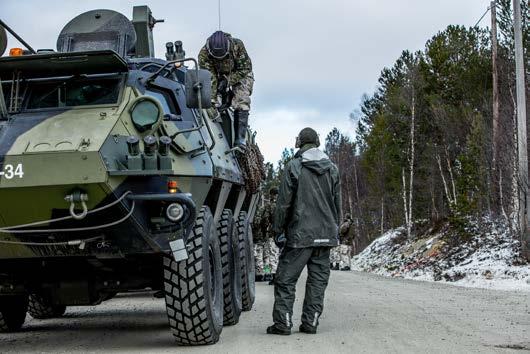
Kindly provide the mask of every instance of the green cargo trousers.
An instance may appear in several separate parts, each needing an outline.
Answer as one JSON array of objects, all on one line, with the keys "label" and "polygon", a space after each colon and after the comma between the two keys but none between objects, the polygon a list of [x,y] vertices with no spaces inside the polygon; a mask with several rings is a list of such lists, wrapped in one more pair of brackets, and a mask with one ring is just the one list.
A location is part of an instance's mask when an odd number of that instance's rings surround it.
[{"label": "green cargo trousers", "polygon": [[275,299],[273,311],[273,320],[276,326],[290,329],[293,325],[292,320],[293,306],[295,299],[296,284],[304,267],[307,265],[308,275],[306,283],[305,297],[303,305],[302,323],[314,327],[318,327],[318,319],[323,310],[324,297],[330,274],[330,247],[291,248],[285,247],[281,253],[274,283],[275,287],[274,291]]}]

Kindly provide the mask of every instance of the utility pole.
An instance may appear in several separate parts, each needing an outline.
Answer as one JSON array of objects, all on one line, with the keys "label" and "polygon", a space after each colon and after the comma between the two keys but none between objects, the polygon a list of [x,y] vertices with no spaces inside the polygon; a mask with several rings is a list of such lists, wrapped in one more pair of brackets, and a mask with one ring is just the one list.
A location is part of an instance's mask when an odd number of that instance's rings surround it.
[{"label": "utility pole", "polygon": [[498,184],[500,180],[500,168],[498,168],[499,133],[499,97],[498,74],[498,65],[497,61],[498,55],[497,25],[496,16],[496,0],[495,0],[490,3],[491,17],[491,30],[492,52],[492,78],[493,94],[492,101],[493,99],[492,116],[493,120],[492,125],[493,129],[493,148],[492,171],[493,169],[492,177],[493,203],[494,209],[502,209],[500,194],[500,187]]},{"label": "utility pole", "polygon": [[525,77],[522,36],[521,9],[520,0],[513,0],[514,16],[515,62],[516,60],[516,82],[518,141],[519,176],[520,204],[520,209],[519,214],[522,250],[526,258],[530,259],[530,234],[528,229],[530,213],[528,213],[530,202],[528,195],[528,163],[527,140],[526,106],[525,89]]}]

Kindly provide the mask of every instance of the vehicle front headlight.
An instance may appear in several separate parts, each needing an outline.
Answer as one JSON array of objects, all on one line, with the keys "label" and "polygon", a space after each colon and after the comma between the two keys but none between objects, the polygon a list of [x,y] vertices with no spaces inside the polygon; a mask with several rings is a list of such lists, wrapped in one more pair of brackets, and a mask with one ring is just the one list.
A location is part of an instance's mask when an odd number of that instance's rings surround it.
[{"label": "vehicle front headlight", "polygon": [[158,122],[160,114],[160,110],[157,104],[151,100],[143,98],[137,101],[134,105],[131,110],[131,116],[133,123],[138,131],[143,132],[149,130]]},{"label": "vehicle front headlight", "polygon": [[168,219],[172,222],[177,222],[181,220],[183,218],[184,214],[184,209],[182,205],[177,203],[172,203],[167,207],[166,211],[166,215]]}]

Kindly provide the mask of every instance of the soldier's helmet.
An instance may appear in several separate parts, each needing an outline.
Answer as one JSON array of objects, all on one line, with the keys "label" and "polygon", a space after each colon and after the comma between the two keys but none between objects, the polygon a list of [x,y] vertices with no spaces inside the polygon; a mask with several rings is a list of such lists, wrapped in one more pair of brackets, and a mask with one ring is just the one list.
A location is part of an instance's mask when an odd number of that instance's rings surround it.
[{"label": "soldier's helmet", "polygon": [[307,128],[302,129],[298,135],[296,139],[296,143],[294,147],[299,148],[307,144],[315,144],[317,147],[320,146],[320,142],[318,134],[315,130],[309,127],[305,127]]},{"label": "soldier's helmet", "polygon": [[276,197],[277,196],[279,192],[277,187],[271,187],[269,190],[269,196],[274,197]]},{"label": "soldier's helmet", "polygon": [[216,59],[221,59],[225,58],[228,54],[230,49],[230,42],[226,34],[222,31],[216,31],[207,39],[206,46],[209,54]]}]

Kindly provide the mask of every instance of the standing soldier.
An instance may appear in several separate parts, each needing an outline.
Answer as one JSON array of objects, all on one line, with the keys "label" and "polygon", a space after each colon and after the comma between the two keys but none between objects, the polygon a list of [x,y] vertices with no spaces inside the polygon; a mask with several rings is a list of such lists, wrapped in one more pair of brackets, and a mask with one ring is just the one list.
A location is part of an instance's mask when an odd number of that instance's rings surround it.
[{"label": "standing soldier", "polygon": [[338,268],[341,270],[351,270],[351,254],[352,246],[355,236],[355,231],[353,219],[351,218],[351,214],[347,213],[345,219],[341,225],[339,230],[340,234],[340,246],[334,249],[339,252],[339,261]]},{"label": "standing soldier", "polygon": [[255,274],[256,281],[263,281],[265,276],[264,254],[264,250],[265,244],[267,240],[267,236],[266,229],[263,229],[262,224],[263,226],[264,207],[261,207],[256,213],[253,222],[253,239],[254,245],[255,267]]},{"label": "standing soldier", "polygon": [[264,251],[263,255],[264,263],[265,280],[269,280],[269,285],[273,285],[273,280],[277,269],[279,254],[279,250],[274,241],[274,234],[272,230],[277,197],[278,193],[278,188],[272,186],[269,191],[269,203],[265,206],[262,221],[267,225],[264,225],[266,230],[267,236],[264,246]]},{"label": "standing soldier", "polygon": [[266,281],[272,279],[277,267],[278,249],[274,242],[272,230],[272,226],[278,191],[277,187],[271,187],[268,193],[268,200],[265,200],[264,206],[257,212],[254,220],[253,227],[256,232],[254,236],[254,250],[256,262],[256,280],[259,281],[263,280]]},{"label": "standing soldier", "polygon": [[217,104],[218,95],[231,98],[224,102],[220,109],[228,108],[230,105],[234,110],[234,130],[236,135],[235,146],[245,146],[246,142],[246,134],[251,100],[250,99],[253,88],[254,79],[251,60],[242,41],[222,31],[216,31],[207,40],[205,45],[200,51],[198,59],[200,68],[209,70],[212,74],[212,99],[215,100],[214,104]]},{"label": "standing soldier", "polygon": [[285,168],[282,178],[275,213],[273,229],[276,235],[275,240],[279,248],[283,248],[280,258],[275,281],[273,318],[274,324],[266,329],[268,334],[291,335],[293,306],[295,298],[296,283],[303,269],[307,266],[307,275],[306,289],[300,328],[301,332],[315,334],[323,308],[324,297],[330,274],[330,248],[338,245],[338,227],[341,217],[340,181],[337,167],[331,162],[328,156],[318,149],[320,142],[317,134],[312,128],[304,128],[297,137],[296,146],[299,150]]}]

